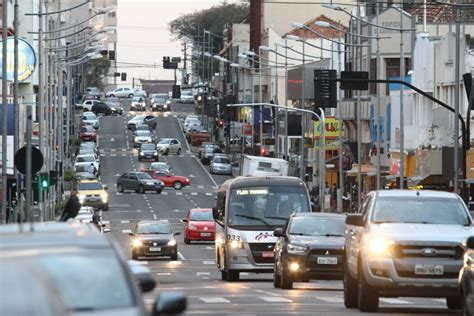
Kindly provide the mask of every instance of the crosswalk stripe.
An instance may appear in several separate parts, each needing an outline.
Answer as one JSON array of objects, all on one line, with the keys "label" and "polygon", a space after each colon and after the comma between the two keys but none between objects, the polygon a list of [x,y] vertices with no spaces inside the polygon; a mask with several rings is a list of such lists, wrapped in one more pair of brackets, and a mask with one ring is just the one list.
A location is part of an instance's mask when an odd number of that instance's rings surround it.
[{"label": "crosswalk stripe", "polygon": [[270,296],[266,296],[268,297],[259,297],[259,299],[260,299],[267,302],[274,303],[292,303],[293,301],[289,299],[282,297]]},{"label": "crosswalk stripe", "polygon": [[205,303],[230,303],[230,301],[222,297],[200,297],[199,299]]},{"label": "crosswalk stripe", "polygon": [[182,195],[184,193],[180,192],[175,192],[177,196],[178,195]]},{"label": "crosswalk stripe", "polygon": [[122,225],[123,224],[127,224],[131,222],[128,220],[121,220]]},{"label": "crosswalk stripe", "polygon": [[169,276],[172,274],[169,272],[160,272],[156,273],[158,276]]},{"label": "crosswalk stripe", "polygon": [[204,194],[206,194],[206,196],[212,196],[213,194],[208,192]]},{"label": "crosswalk stripe", "polygon": [[128,234],[132,232],[132,230],[130,229],[122,229],[122,233],[124,234]]},{"label": "crosswalk stripe", "polygon": [[195,196],[199,193],[196,192],[191,192],[191,195]]},{"label": "crosswalk stripe", "polygon": [[344,299],[340,297],[319,297],[318,295],[317,299],[329,303],[343,303],[344,301]]},{"label": "crosswalk stripe", "polygon": [[116,154],[110,154],[111,157],[116,157],[118,155]]},{"label": "crosswalk stripe", "polygon": [[210,275],[210,272],[197,272],[196,274],[197,276]]},{"label": "crosswalk stripe", "polygon": [[392,304],[404,304],[402,305],[409,304],[413,304],[413,302],[406,301],[404,300],[393,298],[380,298],[380,302],[381,301],[385,303]]},{"label": "crosswalk stripe", "polygon": [[161,194],[164,195],[168,195],[168,192],[163,192],[162,190]]},{"label": "crosswalk stripe", "polygon": [[207,265],[211,265],[216,263],[213,261],[205,260],[204,259],[203,264]]}]

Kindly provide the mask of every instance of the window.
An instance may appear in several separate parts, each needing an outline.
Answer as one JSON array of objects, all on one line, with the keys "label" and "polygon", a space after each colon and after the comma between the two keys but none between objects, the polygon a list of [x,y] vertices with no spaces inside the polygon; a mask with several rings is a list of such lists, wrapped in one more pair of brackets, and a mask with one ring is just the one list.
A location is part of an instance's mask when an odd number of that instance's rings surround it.
[{"label": "window", "polygon": [[88,182],[84,183],[79,183],[78,186],[78,190],[102,190],[103,188],[101,184],[97,182]]},{"label": "window", "polygon": [[157,172],[156,175],[159,176],[163,177],[167,175],[165,172]]},{"label": "window", "polygon": [[226,197],[226,193],[224,192],[218,192],[216,204],[217,211],[218,209],[219,216],[217,220],[218,221],[223,225],[223,220],[224,222],[226,207],[225,209]]}]

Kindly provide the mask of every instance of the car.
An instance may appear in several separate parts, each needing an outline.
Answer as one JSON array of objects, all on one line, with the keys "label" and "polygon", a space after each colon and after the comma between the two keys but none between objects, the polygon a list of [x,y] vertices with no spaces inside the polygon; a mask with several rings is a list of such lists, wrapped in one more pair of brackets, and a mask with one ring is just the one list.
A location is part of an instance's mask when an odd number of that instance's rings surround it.
[{"label": "car", "polygon": [[130,105],[130,110],[133,111],[146,111],[146,103],[144,97],[142,97],[136,96],[132,98]]},{"label": "car", "polygon": [[207,165],[205,164],[210,164],[215,154],[220,153],[222,153],[222,151],[218,145],[210,145],[212,146],[207,146],[201,157],[201,163]]},{"label": "car", "polygon": [[85,166],[91,168],[88,166],[93,165],[97,171],[97,174],[100,174],[100,168],[99,161],[96,160],[96,156],[91,154],[86,154],[88,155],[77,155],[75,160],[74,167],[76,168],[79,166]]},{"label": "car", "polygon": [[107,192],[108,188],[107,185],[103,185],[100,181],[96,180],[83,180],[78,182],[75,189],[75,193],[77,196],[81,205],[86,206],[91,206],[97,209],[108,211],[109,207],[109,197]]},{"label": "car", "polygon": [[127,172],[118,177],[116,185],[118,193],[122,193],[126,190],[133,190],[138,193],[144,193],[147,191],[156,191],[159,195],[164,188],[164,184],[162,181],[154,179],[148,174],[144,172]]},{"label": "car", "polygon": [[99,101],[100,101],[100,96],[95,94],[90,94],[86,93],[82,98],[81,102],[84,103],[86,101],[92,100]]},{"label": "car", "polygon": [[135,94],[135,90],[131,88],[125,87],[121,88],[118,88],[107,92],[106,95],[107,98],[111,97],[124,98],[132,98]]},{"label": "car", "polygon": [[86,94],[88,94],[100,96],[101,94],[100,90],[96,87],[87,87],[86,90]]},{"label": "car", "polygon": [[151,115],[138,115],[128,121],[127,126],[128,130],[134,130],[138,124],[145,124],[149,126],[151,130],[156,128],[157,121],[156,123],[156,117]]},{"label": "car", "polygon": [[192,92],[193,91],[187,90],[182,90],[181,93],[179,102],[182,103],[194,103],[194,96]]},{"label": "car", "polygon": [[167,163],[163,162],[153,162],[155,163],[151,163],[150,167],[149,165],[149,170],[162,170],[167,172],[171,172],[171,168],[170,167]]},{"label": "car", "polygon": [[159,152],[165,155],[167,155],[171,153],[175,153],[180,156],[181,150],[181,144],[179,140],[175,138],[162,138],[157,142],[156,147]]},{"label": "car", "polygon": [[109,105],[105,102],[96,102],[91,108],[91,110],[94,114],[99,115],[97,114],[102,114],[107,116],[112,114],[112,110]]},{"label": "car", "polygon": [[146,143],[148,144],[141,144],[140,147],[138,157],[138,161],[149,160],[159,161],[159,156],[155,144],[151,143]]},{"label": "car", "polygon": [[88,206],[82,206],[77,214],[74,219],[82,223],[88,223],[92,222],[94,214],[94,210],[92,207]]},{"label": "car", "polygon": [[201,125],[191,125],[193,126],[189,126],[187,132],[186,130],[185,136],[188,141],[188,142],[192,142],[192,136],[194,132],[201,133],[207,133],[207,130]]},{"label": "car", "polygon": [[134,96],[137,96],[146,98],[147,96],[147,95],[146,91],[139,89],[134,89]]},{"label": "car", "polygon": [[124,111],[123,108],[120,103],[108,101],[106,101],[106,103],[109,107],[111,111],[111,115],[122,115]]},{"label": "car", "polygon": [[99,150],[96,143],[92,141],[84,141],[80,143],[79,150],[87,148],[92,149],[94,151],[95,155],[99,155]]},{"label": "car", "polygon": [[95,175],[89,171],[87,170],[90,169],[86,166],[77,166],[75,169],[74,177],[74,181],[77,182],[81,181],[82,180],[93,180],[97,179],[97,175]]},{"label": "car", "polygon": [[190,209],[183,221],[185,223],[184,242],[186,244],[190,244],[191,241],[214,241],[215,236],[214,225],[214,221],[211,208],[194,208]]},{"label": "car", "polygon": [[461,298],[461,303],[463,312],[462,315],[469,316],[474,316],[474,236],[470,236],[465,243],[466,247],[464,255],[464,260],[463,266],[459,274],[459,286]]},{"label": "car", "polygon": [[[295,213],[290,215],[287,224],[282,228],[274,229],[274,236],[278,238],[274,250],[274,256],[275,260],[273,282],[275,288],[293,289],[293,282],[302,281],[307,281],[311,279],[342,280],[343,270],[345,215],[332,213]],[[289,200],[280,203],[278,210],[285,218],[292,210],[293,206]]]},{"label": "car", "polygon": [[213,174],[221,174],[232,175],[233,173],[232,167],[230,159],[227,155],[215,154],[213,158],[210,163],[210,173]]},{"label": "car", "polygon": [[178,247],[175,237],[181,234],[178,232],[173,232],[171,225],[168,220],[144,220],[137,223],[132,232],[128,234],[132,237],[132,259],[137,260],[141,257],[157,257],[168,256],[172,260],[178,260]]},{"label": "car", "polygon": [[190,124],[197,125],[201,125],[201,122],[197,116],[191,116],[193,117],[188,116],[185,120],[183,126],[183,130],[184,132],[187,131],[188,127]]},{"label": "car", "polygon": [[82,147],[81,149],[80,147],[77,155],[94,155],[95,159],[98,160],[99,160],[99,158],[94,148],[90,147]]},{"label": "car", "polygon": [[167,187],[172,187],[176,190],[179,190],[186,186],[189,186],[191,183],[189,179],[189,178],[182,176],[175,175],[169,172],[162,170],[155,170],[146,169],[141,172],[145,172],[151,176],[152,178],[157,179],[163,182],[166,188]]},{"label": "car", "polygon": [[196,120],[191,120],[188,124],[185,130],[185,134],[187,135],[192,133],[194,131],[202,131],[204,128],[201,123],[200,121]]},{"label": "car", "polygon": [[93,128],[97,130],[100,127],[98,118],[97,117],[93,112],[84,112],[82,115],[81,120],[83,124],[84,122],[84,126],[90,125],[94,127]]},{"label": "car", "polygon": [[[143,293],[151,293],[157,284],[148,268],[131,260],[127,262],[122,252],[114,242],[100,233],[92,224],[72,222],[52,222],[32,223],[31,230],[26,231],[23,224],[0,225],[0,252],[2,256],[1,282],[2,302],[0,306],[0,315],[40,315],[44,316],[63,315],[127,315],[144,316],[149,314],[142,298]],[[151,315],[160,315],[183,312],[186,304],[184,295],[169,292],[161,294],[151,306]],[[33,296],[24,301],[25,292]]]},{"label": "car", "polygon": [[136,124],[134,131],[133,130],[133,135],[136,135],[136,132],[139,131],[150,131],[151,129],[149,125],[145,124],[138,124],[137,126]]},{"label": "car", "polygon": [[150,99],[150,104],[152,112],[153,111],[169,111],[170,109],[171,102],[168,98],[167,94],[153,94]]},{"label": "car", "polygon": [[458,278],[462,263],[462,246],[468,237],[474,235],[473,221],[464,202],[457,194],[448,192],[423,190],[382,190],[368,192],[357,214],[347,214],[346,225],[344,279],[344,303],[347,308],[358,308],[363,312],[374,312],[378,310],[380,297],[445,297],[448,309],[460,309],[461,303],[458,286]]},{"label": "car", "polygon": [[90,100],[85,100],[82,104],[83,112],[90,112],[92,110],[92,106],[102,101],[99,100],[101,99],[94,99]]},{"label": "car", "polygon": [[200,159],[202,157],[202,153],[204,152],[206,147],[210,145],[215,145],[215,143],[211,142],[202,142],[200,147],[198,149],[198,158]]},{"label": "car", "polygon": [[79,133],[79,137],[81,140],[82,141],[91,141],[96,142],[97,140],[97,135],[96,131],[93,127],[89,125],[90,126],[82,126],[80,129]]},{"label": "car", "polygon": [[137,130],[139,131],[135,131],[135,135],[133,138],[133,146],[136,147],[140,147],[141,144],[148,143],[152,143],[153,145],[154,139],[154,138],[150,131],[148,130]]}]

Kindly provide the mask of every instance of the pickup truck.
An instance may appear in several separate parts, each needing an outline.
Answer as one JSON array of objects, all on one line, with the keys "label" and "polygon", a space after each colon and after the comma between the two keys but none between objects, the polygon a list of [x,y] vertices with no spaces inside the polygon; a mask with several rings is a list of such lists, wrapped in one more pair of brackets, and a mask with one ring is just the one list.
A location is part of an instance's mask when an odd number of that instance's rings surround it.
[{"label": "pickup truck", "polygon": [[393,190],[371,191],[365,198],[357,214],[349,214],[346,219],[344,285],[344,303],[347,308],[358,308],[364,312],[376,312],[379,305],[379,297],[439,297],[446,298],[447,308],[452,309],[461,309],[461,300],[458,285],[458,275],[463,264],[464,244],[466,239],[474,234],[473,221],[465,204],[457,194],[437,191]]}]

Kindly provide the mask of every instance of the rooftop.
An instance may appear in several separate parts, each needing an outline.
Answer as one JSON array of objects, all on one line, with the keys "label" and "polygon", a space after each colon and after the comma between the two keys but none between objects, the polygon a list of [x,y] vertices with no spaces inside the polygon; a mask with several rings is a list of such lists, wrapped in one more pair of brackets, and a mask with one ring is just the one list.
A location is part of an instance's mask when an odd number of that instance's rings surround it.
[{"label": "rooftop", "polygon": [[[444,24],[455,23],[456,19],[456,8],[453,6],[436,3],[432,0],[427,0],[427,23],[438,24]],[[464,7],[460,9],[460,19],[461,23],[474,23],[474,6],[472,7]],[[418,17],[418,23],[423,23],[424,7],[423,3],[419,3],[413,5],[405,11],[409,13]]]},{"label": "rooftop", "polygon": [[[327,38],[339,38],[344,36],[337,30],[333,28],[328,28],[316,26],[314,23],[318,21],[326,22],[345,32],[347,31],[347,27],[329,18],[324,15],[319,16],[314,18],[304,23],[304,25]],[[317,38],[321,37],[308,30],[302,29],[294,29],[284,35],[293,35],[302,37],[308,39]]]}]

